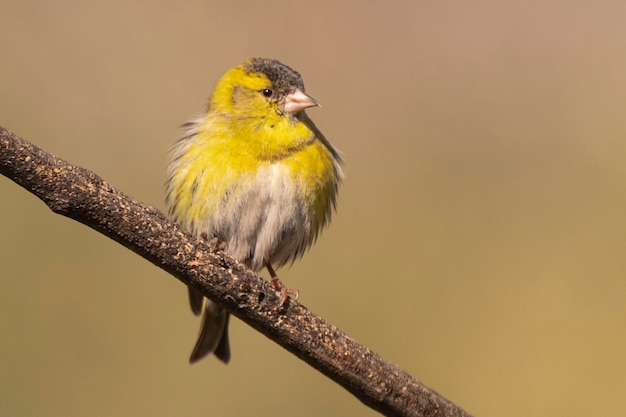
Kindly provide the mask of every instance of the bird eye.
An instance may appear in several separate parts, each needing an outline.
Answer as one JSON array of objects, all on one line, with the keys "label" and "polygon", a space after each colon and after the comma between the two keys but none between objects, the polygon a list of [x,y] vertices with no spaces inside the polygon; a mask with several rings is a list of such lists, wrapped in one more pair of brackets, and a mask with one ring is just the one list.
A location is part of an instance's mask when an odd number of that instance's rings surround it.
[{"label": "bird eye", "polygon": [[266,89],[262,89],[261,92],[262,93],[264,97],[269,98],[273,96],[273,90],[272,90],[268,88],[264,88]]}]

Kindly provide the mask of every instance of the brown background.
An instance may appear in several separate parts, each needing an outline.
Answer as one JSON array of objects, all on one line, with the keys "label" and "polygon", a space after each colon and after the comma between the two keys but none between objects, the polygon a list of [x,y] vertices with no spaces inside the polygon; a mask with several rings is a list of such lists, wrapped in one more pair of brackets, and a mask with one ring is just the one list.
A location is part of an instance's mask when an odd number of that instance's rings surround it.
[{"label": "brown background", "polygon": [[[626,31],[624,2],[518,1],[278,2],[248,1],[229,6],[228,2],[6,1],[0,2],[0,124],[53,153],[92,170],[122,190],[162,210],[167,148],[176,140],[179,124],[200,112],[218,75],[252,55],[279,59],[303,73],[308,92],[324,105],[308,113],[345,156],[347,177],[334,223],[304,260],[280,272],[284,282],[300,290],[302,303],[477,416],[624,415],[626,370]],[[187,361],[199,324],[189,311],[181,283],[117,244],[83,226],[51,213],[41,202],[5,178],[0,178],[0,331],[0,416],[327,416],[374,415],[348,393],[237,320],[232,325],[233,361],[226,367],[212,359],[191,367]]]}]

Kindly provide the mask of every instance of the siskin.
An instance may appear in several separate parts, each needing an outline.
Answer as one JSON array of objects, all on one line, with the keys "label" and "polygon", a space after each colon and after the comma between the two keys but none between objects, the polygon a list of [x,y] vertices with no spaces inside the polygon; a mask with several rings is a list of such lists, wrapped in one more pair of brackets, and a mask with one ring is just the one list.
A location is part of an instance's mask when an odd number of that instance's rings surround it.
[{"label": "siskin", "polygon": [[[305,109],[320,105],[306,93],[300,73],[275,60],[254,58],[229,70],[219,79],[209,100],[207,113],[185,124],[182,137],[172,148],[166,187],[166,202],[170,218],[190,232],[225,244],[226,252],[256,271],[267,267],[275,287],[281,291],[281,304],[289,294],[297,295],[297,291],[285,289],[274,270],[300,257],[313,244],[322,228],[329,222],[335,206],[337,192],[343,177],[341,157],[305,113]],[[190,358],[193,363],[212,353],[226,364],[230,359],[228,332],[229,313],[189,287],[189,298],[192,310],[197,315],[204,313],[199,336]]]}]

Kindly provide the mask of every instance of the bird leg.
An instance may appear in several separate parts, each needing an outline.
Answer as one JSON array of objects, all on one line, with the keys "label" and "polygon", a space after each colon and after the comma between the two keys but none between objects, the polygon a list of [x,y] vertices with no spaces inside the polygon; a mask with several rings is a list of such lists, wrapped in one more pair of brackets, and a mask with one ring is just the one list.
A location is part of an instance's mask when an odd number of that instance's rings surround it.
[{"label": "bird leg", "polygon": [[289,295],[291,295],[297,300],[299,296],[299,290],[295,289],[288,288],[281,282],[276,273],[269,263],[267,263],[266,266],[271,277],[271,284],[276,290],[280,292],[280,299],[279,306],[282,306],[286,301]]}]

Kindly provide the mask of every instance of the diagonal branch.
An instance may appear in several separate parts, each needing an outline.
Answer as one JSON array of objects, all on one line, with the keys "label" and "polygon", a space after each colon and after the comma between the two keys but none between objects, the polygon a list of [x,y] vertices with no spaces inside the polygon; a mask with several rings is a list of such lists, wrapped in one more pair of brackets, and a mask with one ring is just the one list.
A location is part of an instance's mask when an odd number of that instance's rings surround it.
[{"label": "diagonal branch", "polygon": [[417,381],[403,370],[383,359],[292,299],[278,310],[278,295],[268,282],[224,253],[212,253],[205,242],[187,233],[169,221],[157,209],[136,201],[129,196],[117,190],[92,172],[74,165],[46,152],[0,127],[0,172],[38,197],[55,212],[78,221],[102,233],[138,254],[223,306],[236,316],[341,385],[368,406],[386,415],[395,416],[470,416],[465,411]]}]

